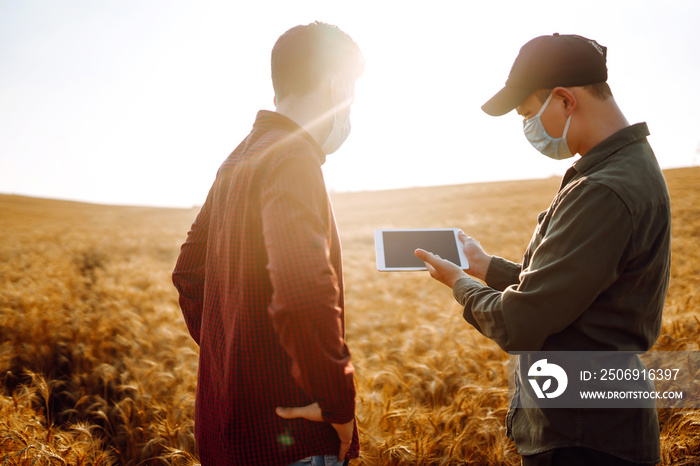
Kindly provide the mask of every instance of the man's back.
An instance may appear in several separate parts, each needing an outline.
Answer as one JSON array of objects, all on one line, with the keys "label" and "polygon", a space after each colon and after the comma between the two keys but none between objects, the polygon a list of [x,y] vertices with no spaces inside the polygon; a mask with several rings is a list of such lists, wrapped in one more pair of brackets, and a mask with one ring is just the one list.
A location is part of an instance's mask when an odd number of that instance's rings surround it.
[{"label": "man's back", "polygon": [[[275,415],[276,406],[303,406],[319,401],[327,414],[343,417],[354,411],[353,375],[348,348],[342,344],[344,329],[340,244],[320,168],[325,156],[313,139],[292,121],[276,113],[260,111],[253,130],[222,165],[205,204],[191,230],[172,277],[181,294],[180,302],[191,334],[201,346],[195,424],[198,449],[203,463],[220,464],[234,463],[283,464],[314,454],[338,454],[338,436],[330,424],[301,420],[286,420]],[[350,456],[357,456],[357,436]]]}]

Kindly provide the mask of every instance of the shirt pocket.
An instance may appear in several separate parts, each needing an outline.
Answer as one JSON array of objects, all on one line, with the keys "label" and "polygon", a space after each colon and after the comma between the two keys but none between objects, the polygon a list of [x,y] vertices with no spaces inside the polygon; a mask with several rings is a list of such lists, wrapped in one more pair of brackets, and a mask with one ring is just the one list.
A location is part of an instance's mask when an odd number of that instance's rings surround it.
[{"label": "shirt pocket", "polygon": [[538,222],[532,237],[524,255],[522,264],[523,270],[528,267],[529,267],[533,252],[540,244],[546,232],[549,222],[550,217],[549,212],[553,209],[549,209],[538,214],[537,221]]},{"label": "shirt pocket", "polygon": [[536,235],[540,238],[545,237],[547,230],[551,217],[550,211],[553,211],[553,209],[549,209],[538,214],[538,225],[536,231]]}]

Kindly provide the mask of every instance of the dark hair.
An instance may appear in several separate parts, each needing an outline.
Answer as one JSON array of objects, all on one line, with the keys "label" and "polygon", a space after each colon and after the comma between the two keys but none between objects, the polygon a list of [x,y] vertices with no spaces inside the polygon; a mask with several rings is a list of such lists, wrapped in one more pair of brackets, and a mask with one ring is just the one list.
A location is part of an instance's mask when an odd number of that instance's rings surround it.
[{"label": "dark hair", "polygon": [[583,86],[585,90],[595,97],[601,100],[606,100],[612,96],[612,92],[607,82],[601,82],[599,83],[591,84]]},{"label": "dark hair", "polygon": [[279,37],[272,50],[271,61],[271,74],[275,94],[279,99],[292,95],[303,95],[313,90],[325,79],[338,73],[355,80],[364,72],[364,59],[358,46],[350,37],[336,26],[318,21],[310,24],[297,26],[292,28]]},{"label": "dark hair", "polygon": [[[600,100],[606,100],[612,96],[612,92],[607,82],[602,82],[598,83],[591,84],[580,86],[590,94]],[[553,89],[540,89],[534,92],[538,98],[543,104]]]}]

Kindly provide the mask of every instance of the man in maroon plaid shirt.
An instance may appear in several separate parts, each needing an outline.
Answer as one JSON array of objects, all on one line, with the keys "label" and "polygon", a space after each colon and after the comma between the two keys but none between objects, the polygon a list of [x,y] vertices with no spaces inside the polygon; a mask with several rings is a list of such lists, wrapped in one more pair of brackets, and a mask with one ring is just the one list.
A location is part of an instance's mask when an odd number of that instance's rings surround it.
[{"label": "man in maroon plaid shirt", "polygon": [[364,63],[360,50],[350,37],[336,27],[319,22],[292,28],[279,38],[273,49],[271,63],[276,112],[260,111],[249,135],[222,164],[210,192],[183,245],[173,275],[185,321],[200,350],[194,431],[202,465],[248,464],[263,465],[312,464],[340,464],[359,455],[359,443],[354,419],[355,405],[354,372],[345,338],[343,286],[340,241],[321,169],[327,155],[340,148],[350,130],[349,117],[356,79],[362,74]]}]

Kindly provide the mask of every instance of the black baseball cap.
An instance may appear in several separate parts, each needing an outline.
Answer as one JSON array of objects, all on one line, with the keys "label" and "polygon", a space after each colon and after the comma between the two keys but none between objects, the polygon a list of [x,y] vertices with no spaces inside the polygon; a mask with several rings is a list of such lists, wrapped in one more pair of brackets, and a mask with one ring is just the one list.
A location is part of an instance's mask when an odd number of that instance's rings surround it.
[{"label": "black baseball cap", "polygon": [[608,81],[606,62],[607,48],[590,39],[576,35],[563,35],[555,34],[534,38],[523,46],[515,60],[504,88],[481,107],[483,111],[492,116],[501,116],[511,111],[519,105],[533,92],[538,89],[547,89],[559,86],[563,87],[580,86]]}]

